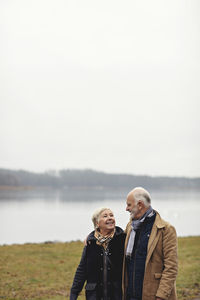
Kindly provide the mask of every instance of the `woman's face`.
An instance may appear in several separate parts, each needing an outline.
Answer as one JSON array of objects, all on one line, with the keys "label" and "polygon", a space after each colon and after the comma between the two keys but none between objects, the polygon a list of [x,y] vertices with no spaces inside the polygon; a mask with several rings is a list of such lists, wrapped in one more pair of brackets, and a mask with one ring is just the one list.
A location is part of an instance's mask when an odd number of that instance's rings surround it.
[{"label": "woman's face", "polygon": [[100,231],[103,235],[106,235],[113,231],[115,227],[115,220],[113,212],[109,209],[106,209],[100,214],[99,219],[97,223],[98,226]]}]

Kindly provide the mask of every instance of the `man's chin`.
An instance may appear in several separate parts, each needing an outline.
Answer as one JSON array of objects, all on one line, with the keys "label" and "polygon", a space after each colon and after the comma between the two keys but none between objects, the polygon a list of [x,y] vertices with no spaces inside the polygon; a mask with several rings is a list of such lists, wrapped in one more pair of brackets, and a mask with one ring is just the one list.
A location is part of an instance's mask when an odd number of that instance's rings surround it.
[{"label": "man's chin", "polygon": [[133,220],[137,215],[137,212],[131,212],[130,215]]}]

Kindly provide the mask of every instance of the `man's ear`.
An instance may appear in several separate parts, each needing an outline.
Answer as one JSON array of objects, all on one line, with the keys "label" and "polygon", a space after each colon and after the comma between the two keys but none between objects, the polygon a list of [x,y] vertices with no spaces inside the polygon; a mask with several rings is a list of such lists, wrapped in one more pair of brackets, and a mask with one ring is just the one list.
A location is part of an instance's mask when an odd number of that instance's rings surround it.
[{"label": "man's ear", "polygon": [[144,203],[140,200],[139,199],[138,203],[137,203],[139,208],[142,209],[144,207]]}]

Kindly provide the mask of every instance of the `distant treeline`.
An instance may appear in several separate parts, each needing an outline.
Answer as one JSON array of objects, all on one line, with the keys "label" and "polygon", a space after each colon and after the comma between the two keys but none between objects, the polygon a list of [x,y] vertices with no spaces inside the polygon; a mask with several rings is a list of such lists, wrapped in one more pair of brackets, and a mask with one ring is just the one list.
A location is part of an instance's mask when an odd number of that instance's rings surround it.
[{"label": "distant treeline", "polygon": [[175,190],[186,189],[191,189],[200,190],[200,178],[172,177],[160,177],[144,176],[124,174],[112,174],[101,172],[96,171],[88,169],[82,170],[69,169],[57,171],[50,171],[43,173],[35,173],[22,170],[16,170],[0,169],[0,186],[17,187],[27,187],[25,186],[34,187],[41,187],[64,188],[128,188],[130,189],[136,186],[142,186],[148,189],[171,189]]}]

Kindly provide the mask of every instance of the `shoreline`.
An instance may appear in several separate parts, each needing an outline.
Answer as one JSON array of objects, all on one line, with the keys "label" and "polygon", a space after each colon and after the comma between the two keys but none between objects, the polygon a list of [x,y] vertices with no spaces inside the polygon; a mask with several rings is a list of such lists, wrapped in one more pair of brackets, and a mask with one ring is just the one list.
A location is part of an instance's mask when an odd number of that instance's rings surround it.
[{"label": "shoreline", "polygon": [[[125,192],[130,189],[129,186],[116,186],[118,187],[110,186],[97,185],[93,186],[86,185],[80,186],[82,185],[72,186],[57,186],[46,185],[41,186],[33,185],[22,186],[24,185],[18,186],[4,185],[0,185],[0,191],[15,191],[40,190],[44,190],[73,191],[102,191],[125,191]],[[180,187],[169,187],[171,186],[154,187],[153,186],[150,188],[151,192],[172,192],[176,193],[181,191],[200,192],[200,187],[196,186],[197,187]]]},{"label": "shoreline", "polygon": [[[65,241],[61,241],[57,240],[53,241],[35,242],[16,243],[9,244],[3,243],[5,244],[0,244],[0,247],[11,246],[18,246],[35,245],[43,245],[47,244],[45,245],[52,244],[62,244],[79,243],[84,243],[84,240],[76,239],[78,240]],[[178,236],[178,240],[188,238],[200,238],[200,235],[191,235],[187,236]]]}]

